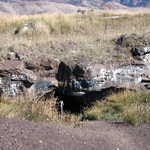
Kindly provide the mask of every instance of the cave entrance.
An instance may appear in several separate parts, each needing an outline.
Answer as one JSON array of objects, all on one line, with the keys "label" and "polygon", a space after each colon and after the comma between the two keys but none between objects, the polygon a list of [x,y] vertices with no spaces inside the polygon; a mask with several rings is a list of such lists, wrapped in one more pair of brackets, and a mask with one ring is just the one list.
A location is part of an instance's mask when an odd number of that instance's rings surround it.
[{"label": "cave entrance", "polygon": [[97,100],[101,101],[105,99],[104,98],[114,93],[116,93],[126,90],[123,88],[110,87],[108,88],[102,89],[99,91],[91,91],[85,92],[85,94],[79,96],[68,94],[61,94],[59,93],[58,97],[58,101],[63,101],[64,104],[63,109],[64,107],[64,111],[74,113],[81,113],[87,108],[91,107],[95,101],[96,102]]}]

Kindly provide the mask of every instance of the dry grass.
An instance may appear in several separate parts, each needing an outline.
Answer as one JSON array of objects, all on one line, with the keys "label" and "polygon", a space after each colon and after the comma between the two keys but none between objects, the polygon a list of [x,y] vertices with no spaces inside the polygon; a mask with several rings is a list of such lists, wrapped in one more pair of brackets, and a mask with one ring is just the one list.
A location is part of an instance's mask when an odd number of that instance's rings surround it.
[{"label": "dry grass", "polygon": [[[0,16],[0,31],[1,35],[0,40],[1,56],[5,56],[7,52],[10,47],[16,51],[28,56],[34,56],[45,55],[56,58],[61,59],[68,59],[76,57],[88,57],[105,62],[116,59],[126,59],[129,57],[123,53],[114,51],[115,46],[111,39],[116,38],[122,34],[129,34],[134,33],[141,34],[149,32],[150,24],[150,13],[146,12],[132,13],[109,12],[89,13],[86,15],[82,15],[76,14],[72,15],[52,14],[29,16]],[[29,24],[32,23],[34,27],[29,27],[28,29],[24,29],[25,24]],[[112,16],[120,16],[120,18],[109,18]],[[17,34],[13,34],[16,30],[21,31]]]},{"label": "dry grass", "polygon": [[107,98],[105,101],[101,102],[97,101],[93,106],[93,107],[88,109],[84,114],[84,118],[90,120],[98,120],[102,119],[107,120],[125,121],[130,123],[134,125],[136,125],[147,122],[150,122],[150,93],[148,92],[133,92],[127,91],[125,92],[124,92],[107,97]]},{"label": "dry grass", "polygon": [[69,125],[78,126],[80,123],[80,116],[68,113],[64,113],[63,116],[60,113],[57,109],[56,104],[57,104],[55,99],[52,99],[45,102],[41,101],[37,103],[37,102],[26,100],[25,99],[21,97],[22,98],[14,99],[10,99],[10,98],[6,100],[6,99],[1,100],[0,105],[0,117],[7,118],[16,118],[24,120],[28,120],[38,122],[59,122],[64,123]]},{"label": "dry grass", "polygon": [[102,120],[100,119],[106,120],[125,121],[132,124],[133,125],[138,125],[142,123],[150,122],[150,93],[148,92],[136,92],[126,91],[120,93],[109,96],[103,101],[99,101],[95,102],[91,108],[86,109],[84,113],[76,115],[77,114],[71,114],[66,112],[65,111],[63,115],[61,115],[57,108],[57,104],[55,99],[52,99],[45,102],[41,101],[37,102],[28,100],[21,97],[22,98],[14,99],[1,99],[0,104],[0,117],[9,118],[16,118],[25,120],[29,120],[37,122],[59,122],[63,123],[67,125],[71,125],[74,127],[79,126],[81,120]]}]

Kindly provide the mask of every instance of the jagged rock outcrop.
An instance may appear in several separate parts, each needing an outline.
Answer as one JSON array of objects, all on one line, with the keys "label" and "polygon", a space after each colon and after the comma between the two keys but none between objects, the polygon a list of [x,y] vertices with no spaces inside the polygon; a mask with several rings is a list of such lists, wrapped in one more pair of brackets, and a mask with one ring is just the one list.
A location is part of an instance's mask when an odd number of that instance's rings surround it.
[{"label": "jagged rock outcrop", "polygon": [[81,64],[73,64],[69,65],[62,62],[59,67],[57,76],[56,76],[62,86],[64,86],[65,90],[70,92],[84,92],[97,91],[101,91],[101,90],[112,86],[133,89],[138,87],[144,78],[146,78],[149,79],[150,72],[149,68],[145,64],[136,62],[118,62],[110,64],[103,65],[101,64],[96,64],[91,62],[86,64],[87,63]]},{"label": "jagged rock outcrop", "polygon": [[[11,96],[15,96],[25,94],[27,94],[26,91],[30,91],[27,89],[31,89],[29,90],[32,91],[32,95],[37,96],[41,93],[46,91],[46,88],[54,86],[56,84],[57,86],[57,82],[55,78],[55,74],[57,71],[57,62],[54,60],[47,58],[42,57],[35,58],[32,60],[31,61],[22,59],[13,59],[14,57],[12,59],[6,60],[0,62],[0,95]],[[16,52],[12,53],[15,54],[15,53]],[[30,90],[32,89],[34,89],[34,90]]]},{"label": "jagged rock outcrop", "polygon": [[[144,75],[141,75],[142,81],[148,82],[149,81],[149,77],[150,73],[149,75],[150,61],[150,34],[149,32],[141,35],[134,34],[128,35],[127,34],[125,35],[121,35],[116,41],[116,45],[119,46],[125,51],[132,54],[130,55],[132,56],[134,60],[138,60],[139,63],[143,64],[144,68],[140,71],[143,72],[143,71],[145,72]],[[146,80],[144,79],[142,78],[146,78]],[[146,87],[148,87],[147,85]]]}]

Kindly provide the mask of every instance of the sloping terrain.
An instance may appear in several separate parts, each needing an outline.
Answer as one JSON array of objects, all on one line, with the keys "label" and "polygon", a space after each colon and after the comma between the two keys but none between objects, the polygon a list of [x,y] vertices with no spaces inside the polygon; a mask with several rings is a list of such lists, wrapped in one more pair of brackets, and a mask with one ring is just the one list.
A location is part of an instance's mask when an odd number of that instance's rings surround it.
[{"label": "sloping terrain", "polygon": [[147,0],[142,0],[138,1],[134,0],[130,1],[132,0],[98,0],[100,1],[94,0],[70,0],[26,0],[0,0],[0,14],[5,14],[5,13],[21,15],[31,15],[45,13],[65,13],[69,14],[72,13],[76,13],[78,9],[84,10],[88,8],[104,10],[110,9],[121,10],[127,9],[127,10],[134,7],[145,7],[149,8],[150,4],[150,2]]},{"label": "sloping terrain", "polygon": [[77,12],[78,9],[80,9],[76,6],[75,6],[68,4],[59,3],[43,1],[34,1],[28,2],[30,1],[26,2],[28,1],[25,2],[21,1],[8,3],[4,2],[1,1],[0,4],[0,13],[5,13],[14,14],[25,15],[47,13],[66,13],[68,14]]},{"label": "sloping terrain", "polygon": [[72,4],[85,6],[88,5],[99,7],[100,7],[103,2],[105,3],[110,2],[116,2],[121,4],[124,5],[131,7],[149,7],[150,5],[150,1],[148,0],[79,0],[81,1],[75,0],[70,0],[66,2],[70,2]]},{"label": "sloping terrain", "polygon": [[110,2],[112,1],[105,3],[105,2],[101,4],[101,6],[100,7],[106,10],[107,9],[116,9],[114,10],[123,9],[128,9],[128,7],[119,3],[115,2]]},{"label": "sloping terrain", "polygon": [[149,139],[150,137],[150,128],[149,123],[138,127],[134,127],[127,125],[119,125],[101,121],[99,122],[94,122],[83,124],[83,127],[77,128],[66,127],[63,125],[51,123],[52,124],[40,123],[35,123],[28,121],[24,121],[13,119],[0,119],[0,150],[34,150],[32,149],[40,150],[49,150],[47,149],[56,150],[80,150],[82,149],[91,150],[142,150],[142,149],[146,150],[150,149]]}]

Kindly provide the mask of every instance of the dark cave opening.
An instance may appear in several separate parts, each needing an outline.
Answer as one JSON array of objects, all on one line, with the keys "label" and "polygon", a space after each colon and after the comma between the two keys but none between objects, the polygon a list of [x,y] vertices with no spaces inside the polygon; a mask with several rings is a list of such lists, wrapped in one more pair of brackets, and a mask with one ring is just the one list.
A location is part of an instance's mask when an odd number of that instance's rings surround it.
[{"label": "dark cave opening", "polygon": [[85,94],[81,95],[72,95],[71,93],[69,94],[70,93],[62,94],[59,90],[59,95],[57,92],[58,102],[63,101],[64,105],[63,104],[63,108],[65,112],[76,113],[82,113],[85,109],[90,107],[93,106],[94,102],[98,101],[97,100],[101,101],[105,99],[105,97],[106,97],[114,93],[116,93],[126,90],[123,88],[110,87],[108,88],[102,89],[99,91],[86,91]]}]

